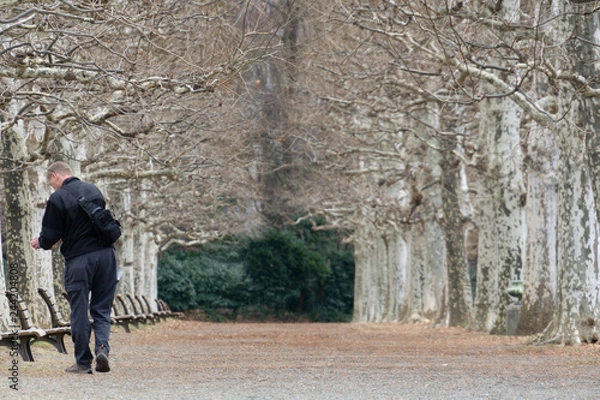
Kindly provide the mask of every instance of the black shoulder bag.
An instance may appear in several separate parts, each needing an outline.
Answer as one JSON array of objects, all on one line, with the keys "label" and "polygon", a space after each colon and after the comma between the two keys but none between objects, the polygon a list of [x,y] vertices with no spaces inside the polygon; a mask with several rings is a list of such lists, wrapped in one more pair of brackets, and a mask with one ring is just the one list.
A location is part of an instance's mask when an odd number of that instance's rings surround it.
[{"label": "black shoulder bag", "polygon": [[74,197],[75,197],[79,205],[88,216],[99,239],[104,244],[110,246],[114,244],[118,240],[121,235],[121,224],[114,217],[108,209],[98,206],[87,200],[85,196],[81,195],[78,197],[66,186],[62,187]]}]

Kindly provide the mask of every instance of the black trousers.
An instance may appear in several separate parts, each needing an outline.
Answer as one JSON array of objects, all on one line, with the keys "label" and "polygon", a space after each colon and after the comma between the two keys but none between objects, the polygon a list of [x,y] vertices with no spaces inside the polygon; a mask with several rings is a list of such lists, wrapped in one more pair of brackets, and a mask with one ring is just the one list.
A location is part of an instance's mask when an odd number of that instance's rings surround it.
[{"label": "black trousers", "polygon": [[90,365],[94,357],[90,349],[91,326],[89,316],[93,321],[95,343],[94,354],[102,344],[109,350],[110,322],[110,315],[117,281],[116,276],[116,256],[113,248],[106,248],[70,259],[65,262],[65,289],[68,294],[71,311],[71,330],[76,362],[80,365]]}]

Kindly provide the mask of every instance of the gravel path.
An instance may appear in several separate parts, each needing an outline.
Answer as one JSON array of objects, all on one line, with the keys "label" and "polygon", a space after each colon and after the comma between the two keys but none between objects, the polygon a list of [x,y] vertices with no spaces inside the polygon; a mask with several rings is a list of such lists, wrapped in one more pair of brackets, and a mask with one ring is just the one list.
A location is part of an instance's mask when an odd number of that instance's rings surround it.
[{"label": "gravel path", "polygon": [[8,377],[11,359],[5,350],[0,358],[6,376],[0,389],[2,399],[290,399],[600,399],[600,345],[588,345],[568,347],[526,345],[529,338],[494,336],[459,329],[433,328],[422,325],[378,324],[336,324],[212,323],[191,321],[169,320],[155,325],[143,326],[129,334],[114,326],[112,336],[111,373],[74,376],[61,371],[72,362],[72,348],[68,342],[69,355],[63,355],[43,343],[35,343],[32,348],[37,361],[25,364],[19,357],[18,392],[10,389]]}]

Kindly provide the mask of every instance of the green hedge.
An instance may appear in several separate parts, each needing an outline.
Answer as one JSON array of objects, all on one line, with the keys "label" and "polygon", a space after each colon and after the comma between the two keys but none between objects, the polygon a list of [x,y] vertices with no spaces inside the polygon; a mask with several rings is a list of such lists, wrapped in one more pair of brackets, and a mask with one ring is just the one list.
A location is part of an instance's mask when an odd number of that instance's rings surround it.
[{"label": "green hedge", "polygon": [[218,309],[229,309],[235,312],[250,299],[249,289],[250,283],[246,275],[244,264],[240,263],[239,248],[239,243],[235,241],[222,241],[203,246],[198,249],[173,249],[168,251],[159,259],[158,268],[158,287],[159,297],[166,301],[172,308],[180,311],[201,308],[210,313]]},{"label": "green hedge", "polygon": [[240,237],[230,238],[192,249],[171,249],[160,257],[158,268],[158,295],[177,310],[202,309],[213,319],[222,319],[226,315],[236,317],[241,314],[246,318],[307,318],[314,321],[348,321],[352,315],[354,283],[354,260],[351,246],[341,244],[339,235],[330,231],[313,231],[308,223],[280,229],[268,229],[258,238]]}]

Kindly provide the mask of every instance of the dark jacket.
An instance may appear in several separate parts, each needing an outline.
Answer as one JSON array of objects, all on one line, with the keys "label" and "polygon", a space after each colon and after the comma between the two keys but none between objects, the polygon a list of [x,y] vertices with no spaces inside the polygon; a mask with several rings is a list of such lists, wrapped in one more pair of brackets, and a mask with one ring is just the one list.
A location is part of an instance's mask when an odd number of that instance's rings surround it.
[{"label": "dark jacket", "polygon": [[39,238],[40,247],[46,250],[50,249],[62,238],[61,252],[66,259],[68,259],[108,247],[100,242],[92,226],[90,219],[79,205],[75,196],[66,190],[65,185],[77,195],[83,195],[90,201],[98,206],[105,207],[105,200],[99,189],[93,185],[82,181],[75,177],[70,177],[63,182],[63,187],[53,193],[48,200],[42,222],[42,228]]}]

